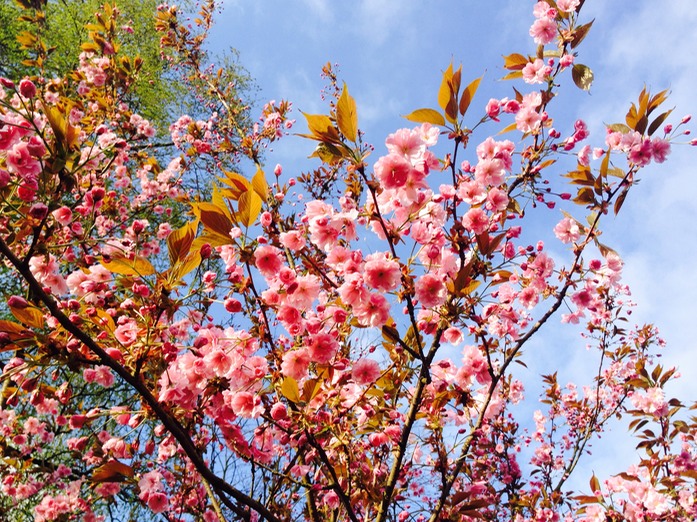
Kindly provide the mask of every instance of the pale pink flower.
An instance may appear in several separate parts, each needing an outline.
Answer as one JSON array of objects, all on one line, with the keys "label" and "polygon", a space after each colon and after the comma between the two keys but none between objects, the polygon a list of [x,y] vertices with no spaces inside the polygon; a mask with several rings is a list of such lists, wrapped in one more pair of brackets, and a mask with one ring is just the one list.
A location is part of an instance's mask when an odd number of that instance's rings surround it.
[{"label": "pale pink flower", "polygon": [[328,333],[320,332],[312,337],[308,350],[311,360],[320,364],[326,364],[335,356],[339,348],[338,342]]},{"label": "pale pink flower", "polygon": [[385,189],[394,189],[402,187],[406,184],[410,173],[413,167],[405,158],[396,154],[389,154],[380,158],[376,163],[374,167],[375,175]]},{"label": "pale pink flower", "polygon": [[442,280],[433,274],[428,273],[422,276],[415,282],[415,296],[424,307],[433,307],[438,306],[444,303],[446,296],[446,289]]},{"label": "pale pink flower", "polygon": [[505,180],[505,164],[500,159],[492,158],[487,158],[479,161],[475,169],[475,179],[483,185],[500,186]]},{"label": "pale pink flower", "polygon": [[670,144],[666,139],[656,138],[651,141],[652,149],[652,154],[654,161],[658,163],[662,163],[666,160],[668,155],[670,152]]},{"label": "pale pink flower", "polygon": [[535,84],[544,83],[549,75],[552,71],[552,68],[546,64],[542,59],[537,58],[534,62],[528,62],[522,70],[522,74],[525,81],[530,84]]},{"label": "pale pink flower", "polygon": [[425,146],[420,135],[412,130],[404,128],[396,131],[395,133],[389,135],[385,141],[388,151],[392,154],[399,155],[411,161],[415,160],[422,156],[425,151]]},{"label": "pale pink flower", "polygon": [[295,251],[301,250],[305,245],[305,240],[301,233],[296,230],[287,232],[281,233],[279,237],[282,245],[290,250]]},{"label": "pale pink flower", "polygon": [[668,406],[665,400],[665,395],[663,389],[656,387],[651,387],[642,394],[641,392],[635,392],[631,395],[630,399],[634,407],[644,412],[658,417],[664,415],[668,412]]},{"label": "pale pink flower", "polygon": [[50,254],[48,255],[35,256],[30,259],[29,264],[30,270],[36,279],[45,287],[49,288],[54,295],[63,295],[68,293],[68,287],[64,278],[58,272],[58,263],[54,255]]},{"label": "pale pink flower", "polygon": [[118,325],[114,332],[114,335],[119,342],[125,346],[129,346],[138,340],[139,329],[135,320],[125,316],[121,316],[118,321]]},{"label": "pale pink flower", "polygon": [[259,270],[263,276],[270,279],[275,277],[283,266],[280,255],[280,251],[278,248],[268,245],[261,245],[255,250],[254,255],[255,265]]},{"label": "pale pink flower", "polygon": [[567,13],[575,11],[580,3],[579,0],[557,0],[556,4],[558,9],[563,12],[567,12]]},{"label": "pale pink flower", "polygon": [[401,280],[401,272],[399,263],[392,259],[387,258],[384,254],[380,253],[368,256],[365,263],[363,279],[368,286],[374,289],[384,291],[390,291],[395,289]]},{"label": "pale pink flower", "polygon": [[378,363],[374,360],[365,358],[360,358],[353,365],[352,372],[351,374],[354,381],[360,385],[365,385],[373,383],[379,378],[381,371]]},{"label": "pale pink flower", "polygon": [[546,45],[554,41],[557,35],[557,26],[553,19],[544,17],[536,20],[531,27],[529,33],[537,45]]},{"label": "pale pink flower", "polygon": [[580,238],[581,230],[577,222],[569,217],[564,217],[554,228],[554,232],[557,238],[564,243],[571,243],[576,241]]},{"label": "pale pink flower", "polygon": [[472,208],[462,217],[462,224],[467,230],[476,234],[481,234],[487,230],[489,225],[489,219],[485,212],[480,208]]},{"label": "pale pink flower", "polygon": [[307,374],[310,361],[310,355],[306,349],[302,348],[303,349],[292,350],[284,354],[282,358],[281,371],[284,375],[299,380],[303,379]]},{"label": "pale pink flower", "polygon": [[245,418],[256,418],[263,413],[263,405],[259,396],[247,391],[242,391],[228,395],[230,406],[236,415]]},{"label": "pale pink flower", "polygon": [[529,133],[537,130],[540,126],[543,117],[532,107],[522,107],[517,113],[515,119],[517,129],[522,132]]}]

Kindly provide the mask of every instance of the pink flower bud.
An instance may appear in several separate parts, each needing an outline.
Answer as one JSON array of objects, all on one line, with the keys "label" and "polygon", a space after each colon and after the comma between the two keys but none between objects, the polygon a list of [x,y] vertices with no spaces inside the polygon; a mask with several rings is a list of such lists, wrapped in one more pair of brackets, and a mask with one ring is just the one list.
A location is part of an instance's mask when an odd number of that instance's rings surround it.
[{"label": "pink flower bud", "polygon": [[29,304],[23,297],[14,295],[7,300],[7,305],[12,308],[23,309],[28,308]]},{"label": "pink flower bud", "polygon": [[43,203],[40,202],[35,204],[31,207],[29,211],[29,215],[34,218],[40,220],[44,219],[48,213],[48,207]]},{"label": "pink flower bud", "polygon": [[22,96],[28,99],[33,98],[36,94],[37,90],[35,84],[30,80],[25,78],[20,81],[19,86],[19,91]]}]

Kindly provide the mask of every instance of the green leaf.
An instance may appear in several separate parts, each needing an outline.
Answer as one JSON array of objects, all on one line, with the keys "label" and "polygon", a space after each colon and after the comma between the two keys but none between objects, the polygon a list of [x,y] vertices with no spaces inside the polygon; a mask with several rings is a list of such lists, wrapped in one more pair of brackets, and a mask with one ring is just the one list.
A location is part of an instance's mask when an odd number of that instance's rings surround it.
[{"label": "green leaf", "polygon": [[572,78],[576,86],[583,90],[589,91],[594,77],[592,70],[588,66],[581,64],[575,64],[572,69]]},{"label": "green leaf", "polygon": [[478,88],[482,78],[483,77],[479,77],[471,82],[465,89],[462,95],[459,105],[459,110],[461,115],[464,116]]},{"label": "green leaf", "polygon": [[188,255],[196,234],[196,230],[198,226],[198,219],[187,223],[178,229],[172,232],[167,238],[167,242],[170,264],[175,264],[178,260],[182,259]]},{"label": "green leaf", "polygon": [[248,228],[255,222],[262,208],[262,201],[258,194],[253,191],[249,191],[242,194],[239,199],[239,207],[236,216],[238,222]]},{"label": "green leaf", "polygon": [[[228,210],[219,207],[213,203],[205,202],[192,204],[192,208],[196,216],[199,218],[205,229],[223,236],[227,236],[231,231],[233,224],[228,215]],[[240,199],[244,194],[248,194],[249,190],[241,194]]]},{"label": "green leaf", "polygon": [[575,49],[586,37],[591,27],[595,20],[591,20],[591,21],[576,28],[573,35],[570,45],[571,49]]},{"label": "green leaf", "polygon": [[310,114],[302,113],[306,118],[309,129],[312,134],[310,138],[321,142],[340,143],[340,137],[338,131],[334,126],[329,116],[317,114],[316,115]]},{"label": "green leaf", "polygon": [[429,123],[434,125],[443,126],[445,125],[445,120],[442,114],[433,109],[425,108],[421,108],[423,109],[418,109],[405,116],[404,117],[408,120],[418,123]]},{"label": "green leaf", "polygon": [[504,68],[513,71],[521,71],[530,60],[527,57],[517,53],[513,53],[504,57]]},{"label": "green leaf", "polygon": [[672,113],[674,109],[671,109],[659,115],[650,125],[648,129],[648,135],[650,136],[661,126],[668,116]]},{"label": "green leaf", "polygon": [[123,256],[113,257],[107,259],[103,259],[101,263],[109,272],[120,275],[133,276],[146,276],[154,274],[156,272],[154,267],[146,258],[139,256],[134,257],[133,259]]},{"label": "green leaf", "polygon": [[281,385],[281,394],[287,399],[292,402],[297,403],[300,401],[300,394],[298,384],[294,378],[290,377],[285,377]]},{"label": "green leaf", "polygon": [[336,112],[336,118],[339,129],[348,140],[355,142],[357,138],[358,124],[356,104],[354,99],[349,94],[347,85],[344,83],[343,91],[337,103]]},{"label": "green leaf", "polygon": [[251,184],[254,190],[259,196],[262,200],[262,201],[266,201],[268,197],[268,184],[266,180],[265,175],[263,171],[258,164],[256,173],[252,179]]}]

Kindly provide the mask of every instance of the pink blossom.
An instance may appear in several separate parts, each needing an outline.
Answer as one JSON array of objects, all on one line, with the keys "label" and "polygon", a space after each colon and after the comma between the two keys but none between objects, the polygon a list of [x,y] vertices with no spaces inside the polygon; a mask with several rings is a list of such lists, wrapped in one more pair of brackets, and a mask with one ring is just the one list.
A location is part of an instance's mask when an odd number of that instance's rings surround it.
[{"label": "pink blossom", "polygon": [[443,333],[443,338],[449,343],[455,345],[459,344],[464,338],[462,331],[456,327],[448,327]]},{"label": "pink blossom", "polygon": [[328,363],[336,354],[339,348],[339,345],[335,339],[328,333],[317,333],[312,339],[308,347],[308,352],[312,361],[322,364]]},{"label": "pink blossom", "polygon": [[664,139],[656,138],[651,141],[652,149],[652,156],[655,162],[659,163],[663,163],[667,158],[667,157],[670,152],[670,142]]},{"label": "pink blossom", "polygon": [[255,265],[265,278],[271,279],[275,277],[282,267],[282,263],[279,249],[269,245],[261,245],[255,250],[254,255]]},{"label": "pink blossom", "polygon": [[165,511],[169,506],[169,502],[167,496],[163,493],[159,492],[148,495],[147,504],[150,509],[155,513],[160,513]]},{"label": "pink blossom", "polygon": [[103,365],[101,365],[94,368],[87,368],[83,370],[83,377],[86,382],[94,382],[106,388],[113,386],[115,380],[110,368]]},{"label": "pink blossom", "polygon": [[415,282],[415,294],[420,303],[425,307],[433,307],[441,305],[445,302],[446,294],[446,289],[442,280],[433,274],[428,273],[422,276]]},{"label": "pink blossom", "polygon": [[384,291],[390,291],[395,289],[398,285],[401,279],[401,272],[399,263],[383,254],[371,254],[366,259],[364,276],[363,277],[366,284],[373,289]]},{"label": "pink blossom", "polygon": [[577,222],[571,218],[565,216],[554,228],[554,232],[557,238],[564,243],[571,243],[576,241],[580,238],[581,230]]},{"label": "pink blossom", "polygon": [[498,116],[501,110],[501,103],[499,100],[491,98],[487,104],[485,110],[488,116],[494,121],[499,121]]},{"label": "pink blossom", "polygon": [[487,230],[489,225],[489,219],[485,212],[480,208],[472,208],[463,216],[462,221],[463,226],[469,231],[475,234],[481,234]]},{"label": "pink blossom", "polygon": [[665,400],[665,395],[663,389],[656,387],[647,388],[644,393],[640,392],[635,392],[631,395],[630,399],[634,407],[644,412],[658,417],[664,415],[668,412],[668,405]]},{"label": "pink blossom", "polygon": [[52,215],[57,222],[61,225],[68,225],[72,220],[72,213],[71,209],[65,206],[62,206],[52,212]]},{"label": "pink blossom", "polygon": [[402,156],[393,153],[382,157],[377,161],[374,167],[375,175],[385,189],[396,189],[402,187],[406,184],[410,173],[413,168],[409,162]]},{"label": "pink blossom", "polygon": [[553,19],[545,17],[536,20],[531,27],[529,33],[537,45],[546,45],[552,42],[557,37],[557,26]]},{"label": "pink blossom", "polygon": [[39,161],[31,155],[27,142],[18,142],[7,153],[5,158],[8,168],[26,180],[36,180],[41,170],[41,165]]},{"label": "pink blossom", "polygon": [[298,251],[302,249],[305,245],[305,239],[299,231],[293,230],[294,231],[284,232],[280,234],[280,240],[282,245],[290,250],[294,251]]},{"label": "pink blossom", "polygon": [[505,164],[500,159],[492,158],[487,158],[480,161],[475,168],[475,179],[483,185],[500,186],[505,180]]},{"label": "pink blossom", "polygon": [[114,335],[119,342],[125,346],[129,346],[137,341],[139,332],[138,326],[135,320],[125,316],[119,317],[118,325],[114,332]]},{"label": "pink blossom", "polygon": [[259,396],[247,391],[242,391],[235,393],[230,393],[229,397],[229,402],[230,406],[236,415],[245,418],[256,418],[263,413],[263,405]]},{"label": "pink blossom", "polygon": [[361,324],[376,327],[382,326],[388,321],[390,310],[390,304],[383,294],[369,293],[367,299],[358,304],[354,309],[354,313]]},{"label": "pink blossom", "polygon": [[516,123],[516,127],[520,132],[529,133],[536,131],[540,126],[542,120],[542,116],[537,111],[531,107],[522,107],[517,113],[515,119]]},{"label": "pink blossom", "polygon": [[421,157],[425,151],[425,146],[421,137],[418,132],[413,131],[409,129],[401,129],[389,135],[385,141],[388,151],[392,154],[398,155],[410,161],[414,161]]},{"label": "pink blossom", "polygon": [[353,379],[357,384],[362,385],[371,384],[377,380],[381,373],[379,365],[375,360],[365,358],[361,358],[354,362],[352,372],[351,374]]},{"label": "pink blossom", "polygon": [[488,193],[487,198],[486,208],[491,211],[496,212],[502,211],[506,209],[509,203],[509,199],[506,191],[493,187]]},{"label": "pink blossom", "polygon": [[282,358],[281,371],[284,375],[299,380],[303,379],[307,374],[310,361],[310,355],[306,349],[302,348],[303,349],[292,350],[284,354]]},{"label": "pink blossom", "polygon": [[537,58],[533,62],[529,62],[523,67],[522,74],[525,81],[530,84],[535,84],[544,83],[552,71],[551,67],[545,64],[543,60]]},{"label": "pink blossom", "polygon": [[568,12],[566,13],[572,12],[576,10],[580,2],[579,0],[557,0],[556,4],[558,9],[563,12]]}]

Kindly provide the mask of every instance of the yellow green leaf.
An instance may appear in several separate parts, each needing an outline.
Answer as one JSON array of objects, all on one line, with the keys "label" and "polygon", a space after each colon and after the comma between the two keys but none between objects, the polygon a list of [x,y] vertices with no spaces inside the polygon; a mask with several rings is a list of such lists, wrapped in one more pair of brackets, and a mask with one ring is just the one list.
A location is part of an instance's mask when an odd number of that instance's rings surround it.
[{"label": "yellow green leaf", "polygon": [[504,68],[509,70],[516,71],[522,70],[529,61],[527,57],[517,53],[513,53],[504,57]]},{"label": "yellow green leaf", "polygon": [[517,128],[517,124],[514,122],[513,122],[499,132],[498,134],[504,134],[512,131],[516,129]]},{"label": "yellow green leaf", "polygon": [[[192,208],[196,216],[199,218],[205,229],[223,236],[227,236],[231,231],[233,224],[228,215],[227,209],[222,209],[212,203],[204,202],[192,204]],[[247,194],[248,192],[242,193]]]},{"label": "yellow green leaf", "polygon": [[649,136],[653,135],[656,130],[661,126],[668,116],[672,113],[674,109],[671,109],[659,115],[650,125],[648,129],[648,134]]},{"label": "yellow green leaf", "polygon": [[462,95],[459,105],[459,110],[461,115],[464,116],[477,90],[480,83],[482,77],[479,77],[471,82],[465,89]]},{"label": "yellow green leaf", "polygon": [[186,257],[189,252],[196,235],[196,230],[198,226],[198,220],[196,220],[189,222],[172,232],[167,238],[167,242],[170,264],[174,265],[177,261]]},{"label": "yellow green leaf", "polygon": [[438,102],[440,107],[445,110],[451,98],[451,81],[453,74],[453,68],[451,62],[448,67],[443,74],[443,78],[439,89],[438,96]]},{"label": "yellow green leaf", "polygon": [[147,276],[155,273],[155,269],[151,263],[146,258],[139,256],[134,257],[133,259],[123,256],[116,256],[108,259],[103,259],[101,263],[106,269],[115,274],[131,276]]},{"label": "yellow green leaf", "polygon": [[92,483],[115,482],[121,482],[134,476],[134,470],[129,466],[116,460],[112,460],[100,466],[93,471],[91,479]]},{"label": "yellow green leaf", "polygon": [[[198,250],[197,248],[184,257],[178,260],[172,266],[165,274],[165,278],[169,282],[170,286],[174,286],[186,275],[201,265],[200,245]],[[229,243],[230,241],[228,236],[225,244]]]},{"label": "yellow green leaf", "polygon": [[258,164],[256,173],[252,179],[251,183],[254,190],[259,196],[262,200],[262,201],[266,201],[268,197],[268,184],[266,180],[265,175],[263,171]]},{"label": "yellow green leaf", "polygon": [[20,307],[16,306],[9,306],[11,312],[17,320],[30,327],[35,328],[42,328],[44,325],[44,315],[39,308],[38,308],[30,304],[27,306]]},{"label": "yellow green leaf", "polygon": [[434,125],[445,126],[445,120],[442,114],[433,109],[425,108],[421,108],[423,109],[418,109],[405,116],[404,116],[407,120],[412,121],[418,123],[429,123]]},{"label": "yellow green leaf", "polygon": [[341,141],[338,131],[334,126],[328,115],[310,114],[302,113],[306,118],[309,129],[312,135],[311,138],[320,141],[325,142],[338,143]]},{"label": "yellow green leaf", "polygon": [[239,207],[236,216],[238,222],[246,227],[252,226],[261,211],[262,205],[262,200],[256,192],[252,191],[249,191],[242,194],[239,199]]},{"label": "yellow green leaf", "polygon": [[576,28],[573,35],[570,45],[572,49],[576,48],[583,40],[586,36],[591,27],[595,20],[591,20],[591,21],[587,23]]},{"label": "yellow green leaf", "polygon": [[583,90],[589,91],[594,77],[593,73],[589,67],[585,65],[581,64],[575,64],[572,69],[572,78],[576,86]]},{"label": "yellow green leaf", "polygon": [[226,195],[232,199],[237,200],[240,194],[250,189],[250,182],[238,173],[222,170],[226,177],[218,177],[219,180],[231,188],[231,193],[226,192]]},{"label": "yellow green leaf", "polygon": [[292,402],[297,403],[300,401],[300,395],[297,381],[291,377],[285,377],[281,385],[281,394],[287,399]]},{"label": "yellow green leaf", "polygon": [[349,94],[347,85],[344,82],[343,91],[337,103],[336,112],[336,118],[339,129],[348,140],[355,142],[357,138],[358,125],[356,104],[354,99]]}]

